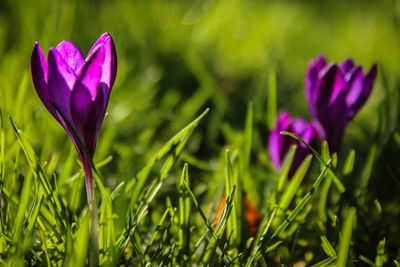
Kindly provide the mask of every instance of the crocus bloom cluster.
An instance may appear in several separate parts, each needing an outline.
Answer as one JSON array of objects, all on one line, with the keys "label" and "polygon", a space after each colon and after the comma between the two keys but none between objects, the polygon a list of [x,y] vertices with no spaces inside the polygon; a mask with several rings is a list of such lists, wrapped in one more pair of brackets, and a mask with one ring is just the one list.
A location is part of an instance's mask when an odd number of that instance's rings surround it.
[{"label": "crocus bloom cluster", "polygon": [[31,70],[34,86],[38,95],[46,108],[65,129],[75,146],[81,159],[84,171],[88,199],[94,197],[91,166],[84,150],[93,158],[98,134],[105,115],[110,93],[116,77],[117,63],[116,52],[112,38],[108,33],[104,33],[94,44],[86,59],[75,45],[68,41],[63,41],[55,48],[51,48],[48,53],[48,63],[38,43],[34,45],[31,60]]},{"label": "crocus bloom cluster", "polygon": [[270,158],[272,163],[276,169],[280,169],[283,161],[291,145],[297,144],[297,148],[293,160],[289,174],[289,178],[291,176],[310,152],[304,144],[289,136],[280,134],[281,131],[291,132],[301,137],[305,141],[312,146],[316,145],[319,139],[319,135],[317,129],[313,125],[302,118],[292,120],[288,111],[284,111],[279,114],[275,128],[271,131],[268,143]]},{"label": "crocus bloom cluster", "polygon": [[305,82],[305,92],[307,103],[313,119],[319,126],[321,136],[328,141],[330,150],[334,152],[338,150],[344,134],[346,126],[348,123],[365,103],[370,95],[377,72],[377,66],[373,65],[369,72],[365,75],[361,66],[356,66],[351,59],[347,59],[340,65],[333,63],[327,64],[324,56],[319,56],[309,64]]}]

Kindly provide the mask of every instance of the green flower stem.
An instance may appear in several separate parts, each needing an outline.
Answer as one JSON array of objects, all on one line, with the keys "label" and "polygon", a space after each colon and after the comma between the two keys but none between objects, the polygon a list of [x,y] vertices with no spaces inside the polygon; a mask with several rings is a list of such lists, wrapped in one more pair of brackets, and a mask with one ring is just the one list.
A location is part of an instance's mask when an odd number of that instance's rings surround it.
[{"label": "green flower stem", "polygon": [[89,210],[91,218],[89,225],[90,236],[89,239],[89,266],[99,266],[99,222],[97,206],[95,198],[93,182],[93,175],[91,167],[87,159],[82,160],[83,164],[83,168],[85,176],[85,181],[87,196]]}]

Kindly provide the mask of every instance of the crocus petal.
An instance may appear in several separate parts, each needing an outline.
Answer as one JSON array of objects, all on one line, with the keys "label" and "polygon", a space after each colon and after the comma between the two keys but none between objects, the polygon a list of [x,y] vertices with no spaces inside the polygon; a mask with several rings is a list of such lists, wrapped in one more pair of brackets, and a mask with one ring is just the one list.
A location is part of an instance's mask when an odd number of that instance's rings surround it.
[{"label": "crocus petal", "polygon": [[312,124],[302,118],[291,120],[289,113],[283,111],[278,117],[276,126],[270,133],[268,144],[269,153],[271,162],[276,169],[280,169],[283,161],[292,145],[298,145],[292,162],[290,168],[288,176],[292,177],[294,173],[310,152],[308,148],[304,144],[289,136],[280,134],[281,131],[289,131],[301,137],[304,141],[313,146],[316,146],[319,139],[319,134]]},{"label": "crocus petal", "polygon": [[355,103],[354,108],[356,112],[364,105],[371,93],[373,86],[377,73],[377,66],[375,63],[371,68],[367,75],[365,76],[364,81],[364,87],[361,95],[358,101]]},{"label": "crocus petal", "polygon": [[97,95],[98,87],[101,80],[103,67],[103,63],[105,58],[105,51],[104,46],[101,45],[96,47],[98,48],[94,51],[89,60],[85,65],[83,69],[80,77],[76,83],[82,83],[84,87],[88,90],[91,96],[92,101],[94,101]]},{"label": "crocus petal", "polygon": [[[292,132],[301,137],[305,142],[310,143],[314,138],[318,137],[318,134],[316,130],[313,126],[313,125],[306,121],[305,119],[300,118],[293,121],[292,130]],[[300,146],[306,148],[306,146],[302,143],[300,143]]]},{"label": "crocus petal", "polygon": [[[339,66],[332,63],[319,70],[314,65],[316,64],[310,64],[306,77],[306,86],[305,90],[307,102],[313,118],[314,125],[317,125],[316,130],[322,138],[326,138],[330,146],[330,150],[334,152],[338,149],[348,123],[367,100],[371,92],[373,83],[376,76],[376,65],[373,66],[365,78],[362,68],[355,65],[352,59],[347,59]],[[319,73],[315,78],[315,72]]]},{"label": "crocus petal", "polygon": [[279,115],[277,121],[277,126],[276,128],[281,131],[288,130],[290,126],[291,122],[291,118],[289,112],[285,111],[282,111]]},{"label": "crocus petal", "polygon": [[48,83],[50,96],[51,99],[57,107],[63,114],[70,124],[71,123],[70,102],[70,97],[71,91],[74,85],[76,80],[76,76],[74,70],[68,66],[60,54],[56,49],[50,49],[48,57],[49,65]]},{"label": "crocus petal", "polygon": [[323,121],[328,119],[329,115],[326,108],[329,104],[331,96],[332,88],[334,87],[337,73],[338,73],[338,69],[335,64],[331,64],[326,66],[323,70],[318,73],[318,79],[315,90],[312,97],[315,98],[314,105],[316,110],[315,114],[311,113],[313,117],[318,118],[318,120]]},{"label": "crocus petal", "polygon": [[309,127],[309,123],[304,119],[300,118],[295,120],[294,119],[292,129],[293,133],[297,134],[297,135],[301,136],[305,130]]},{"label": "crocus petal", "polygon": [[103,67],[101,82],[106,84],[108,87],[110,91],[115,81],[117,68],[117,58],[114,43],[111,36],[107,33],[104,33],[94,44],[91,49],[88,55],[88,58],[94,52],[95,48],[99,45],[103,45],[105,49],[105,56],[104,60]]},{"label": "crocus petal", "polygon": [[331,104],[336,101],[336,99],[341,93],[346,91],[347,90],[347,86],[343,73],[337,69],[334,79],[334,81],[332,85],[330,95],[331,93],[331,95],[329,99],[329,104]]},{"label": "crocus petal", "polygon": [[278,130],[272,130],[270,134],[268,144],[269,153],[271,162],[276,169],[278,169],[281,167],[280,152],[280,145],[278,144],[282,143],[280,139],[281,137]]},{"label": "crocus petal", "polygon": [[325,67],[326,63],[324,56],[320,56],[315,60],[311,62],[310,62],[306,76],[305,83],[305,89],[306,87],[305,93],[308,105],[310,111],[313,115],[317,113],[316,106],[316,99],[315,94],[316,86],[318,79],[318,75],[321,70]]},{"label": "crocus petal", "polygon": [[39,43],[36,42],[34,46],[31,58],[31,70],[32,78],[34,85],[36,91],[39,97],[45,106],[54,117],[57,118],[56,112],[50,100],[50,95],[48,85],[48,67],[45,56],[40,47]]},{"label": "crocus petal", "polygon": [[89,154],[93,156],[98,133],[99,131],[99,124],[101,125],[104,115],[99,112],[99,103],[102,107],[103,103],[103,94],[99,94],[99,98],[97,98],[95,102],[91,100],[91,96],[88,90],[80,82],[75,88],[71,95],[71,111],[73,122],[74,129],[85,146]]},{"label": "crocus petal", "polygon": [[358,101],[360,97],[363,92],[364,82],[364,74],[362,69],[359,65],[352,74],[348,82],[348,93],[346,99],[346,104],[350,107],[351,107]]},{"label": "crocus petal", "polygon": [[64,41],[57,45],[56,49],[60,54],[68,66],[74,70],[76,74],[83,65],[85,61],[85,60],[82,54],[78,48],[72,43],[68,41]]},{"label": "crocus petal", "polygon": [[268,145],[271,163],[273,164],[276,169],[280,169],[283,160],[291,144],[288,140],[288,136],[282,135],[281,136],[280,131],[289,131],[291,124],[291,120],[290,116],[288,112],[282,112],[278,117],[276,126],[271,132],[269,138]]},{"label": "crocus petal", "polygon": [[349,73],[354,66],[354,63],[352,59],[350,58],[348,59],[346,59],[339,67],[343,74]]},{"label": "crocus petal", "polygon": [[82,76],[77,79],[71,95],[71,101],[70,106],[73,124],[78,135],[82,140],[89,153],[93,154],[98,133],[104,117],[104,93],[100,86],[100,82],[102,71],[102,64],[104,60],[104,47],[99,46],[84,67],[82,71]]}]

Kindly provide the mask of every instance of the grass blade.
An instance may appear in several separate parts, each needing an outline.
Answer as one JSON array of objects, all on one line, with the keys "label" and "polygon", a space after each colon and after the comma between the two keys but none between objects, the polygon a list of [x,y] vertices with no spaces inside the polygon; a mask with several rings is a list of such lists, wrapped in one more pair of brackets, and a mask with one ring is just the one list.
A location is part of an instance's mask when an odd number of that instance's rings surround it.
[{"label": "grass blade", "polygon": [[285,220],[278,228],[274,233],[271,238],[271,240],[278,236],[281,232],[285,230],[286,228],[294,219],[304,207],[308,202],[311,197],[315,191],[319,186],[325,176],[325,174],[331,163],[331,159],[325,167],[313,185],[312,189],[308,192],[302,200],[296,207],[289,215]]},{"label": "grass blade", "polygon": [[[209,109],[206,109],[203,113],[168,141],[153,157],[142,170],[138,173],[136,177],[129,182],[125,188],[125,194],[130,194],[131,198],[131,203],[135,203],[143,189],[151,170],[156,163],[162,158],[166,155],[169,155],[164,165],[163,172],[160,176],[163,177],[172,167],[179,157],[189,138],[200,121],[204,116],[208,113]],[[129,193],[133,188],[133,193]]]},{"label": "grass blade", "polygon": [[379,242],[377,249],[377,254],[375,260],[375,266],[378,267],[382,267],[383,265],[384,258],[385,252],[385,246],[386,242],[385,238]]},{"label": "grass blade", "polygon": [[[279,133],[290,136],[296,139],[306,145],[307,147],[314,155],[323,166],[327,165],[326,164],[321,155],[313,148],[302,139],[302,138],[295,134],[289,132],[283,131],[282,131]],[[339,192],[343,193],[345,190],[345,188],[341,181],[340,181],[331,169],[328,169],[328,173],[331,177],[332,175],[333,180],[337,187],[339,191]]]},{"label": "grass blade", "polygon": [[301,164],[299,168],[297,170],[285,191],[282,196],[280,201],[279,206],[282,209],[287,209],[292,200],[299,188],[303,179],[305,176],[309,168],[312,161],[312,155],[308,155]]},{"label": "grass blade", "polygon": [[347,260],[349,252],[350,246],[353,227],[355,223],[356,215],[356,210],[353,206],[348,210],[348,214],[347,217],[344,222],[342,229],[341,236],[339,244],[338,252],[337,265],[339,267],[343,267],[347,266]]},{"label": "grass blade", "polygon": [[184,258],[188,258],[190,249],[190,211],[191,213],[190,198],[185,187],[185,182],[188,186],[189,184],[188,165],[189,164],[185,163],[180,180],[179,185],[179,221],[180,225],[179,232],[179,239],[178,246],[182,250]]}]

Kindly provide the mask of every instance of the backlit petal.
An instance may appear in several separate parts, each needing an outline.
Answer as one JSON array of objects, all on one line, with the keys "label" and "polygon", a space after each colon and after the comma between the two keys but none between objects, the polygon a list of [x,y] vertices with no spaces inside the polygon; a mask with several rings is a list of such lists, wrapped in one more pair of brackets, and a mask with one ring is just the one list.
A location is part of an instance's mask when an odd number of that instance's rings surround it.
[{"label": "backlit petal", "polygon": [[103,66],[101,82],[105,83],[108,87],[109,88],[108,92],[109,94],[111,89],[114,83],[116,77],[117,65],[117,58],[114,43],[111,36],[107,33],[104,33],[94,44],[91,49],[88,55],[89,58],[91,54],[92,54],[97,46],[102,45],[104,46],[105,50],[105,56]]},{"label": "backlit petal", "polygon": [[56,49],[60,54],[68,66],[74,70],[76,74],[78,71],[83,65],[85,61],[83,56],[79,49],[72,43],[68,41],[64,41],[57,45]]},{"label": "backlit petal", "polygon": [[70,105],[70,96],[72,88],[74,85],[76,80],[76,76],[74,70],[68,66],[66,62],[63,59],[60,53],[55,49],[50,49],[48,57],[49,65],[48,83],[49,87],[50,98],[71,124]]}]

